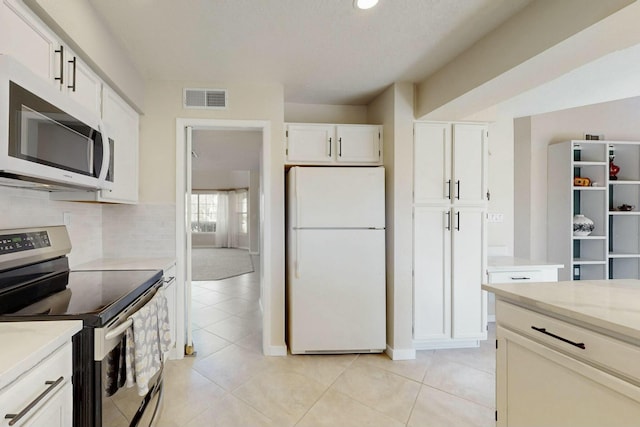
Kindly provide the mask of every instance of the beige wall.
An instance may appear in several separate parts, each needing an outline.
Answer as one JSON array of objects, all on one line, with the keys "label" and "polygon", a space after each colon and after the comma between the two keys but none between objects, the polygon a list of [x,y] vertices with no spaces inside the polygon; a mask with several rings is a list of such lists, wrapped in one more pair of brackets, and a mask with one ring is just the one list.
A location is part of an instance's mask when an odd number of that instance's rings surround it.
[{"label": "beige wall", "polygon": [[[623,100],[588,106],[539,115],[519,120],[522,128],[516,133],[516,149],[515,166],[517,170],[530,168],[530,174],[526,176],[516,175],[515,186],[516,201],[525,198],[530,207],[530,216],[526,222],[525,217],[519,218],[519,223],[515,230],[515,241],[530,242],[527,248],[516,244],[516,255],[526,255],[527,250],[532,259],[546,260],[547,254],[547,147],[550,143],[574,139],[583,139],[585,134],[604,134],[606,139],[640,141],[640,97]],[[527,121],[530,121],[530,132],[526,133]]]},{"label": "beige wall", "polygon": [[[556,78],[578,67],[612,52],[638,43],[637,19],[627,20],[623,8],[633,4],[635,0],[535,0],[509,20],[491,32],[442,68],[419,83],[417,93],[416,117],[423,119],[437,119],[456,120],[487,108]],[[635,17],[638,12],[638,7],[630,7],[628,13]]]},{"label": "beige wall", "polygon": [[[176,187],[176,118],[189,118],[237,120],[262,120],[271,122],[271,158],[264,160],[269,163],[271,172],[270,179],[271,219],[271,246],[264,249],[270,252],[273,262],[262,271],[269,276],[271,287],[268,297],[271,305],[271,329],[268,333],[270,346],[281,347],[285,346],[284,327],[284,157],[283,132],[284,113],[283,90],[281,85],[226,84],[218,82],[186,82],[148,81],[146,88],[147,111],[141,118],[140,147],[140,202],[150,204],[175,203]],[[182,108],[182,92],[184,87],[209,87],[224,88],[228,89],[229,108],[225,110],[199,110]]]},{"label": "beige wall", "polygon": [[367,106],[361,106],[337,105],[313,104],[285,103],[284,109],[285,111],[285,121],[293,123],[325,123],[348,124],[367,124]]},{"label": "beige wall", "polygon": [[414,88],[411,83],[396,83],[387,89],[369,105],[368,118],[369,123],[380,123],[384,125],[384,165],[386,169],[386,217],[387,271],[387,342],[389,355],[395,359],[414,358],[412,329],[413,323],[413,292],[412,269],[413,236],[412,221],[412,200],[413,174],[412,170],[413,142],[413,110]]},{"label": "beige wall", "polygon": [[513,233],[515,216],[514,209],[514,152],[513,119],[505,118],[489,123],[489,139],[488,182],[490,194],[490,200],[488,206],[488,213],[500,213],[504,215],[504,220],[500,223],[488,223],[488,247],[502,248],[506,254],[513,254],[514,242]]}]

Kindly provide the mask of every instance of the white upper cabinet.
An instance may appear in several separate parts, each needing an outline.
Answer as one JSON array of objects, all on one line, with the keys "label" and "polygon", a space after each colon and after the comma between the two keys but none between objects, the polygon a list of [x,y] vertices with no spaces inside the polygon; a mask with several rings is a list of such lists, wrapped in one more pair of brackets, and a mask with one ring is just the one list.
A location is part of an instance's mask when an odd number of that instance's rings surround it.
[{"label": "white upper cabinet", "polygon": [[382,165],[382,126],[376,125],[348,125],[291,123],[286,125],[286,163],[294,165]]},{"label": "white upper cabinet", "polygon": [[101,101],[102,81],[84,62],[25,6],[20,0],[1,0],[0,17],[0,53],[10,55],[27,67],[35,74],[54,85],[61,91],[92,112],[99,115],[101,111]]},{"label": "white upper cabinet", "polygon": [[42,24],[36,18],[19,0],[0,0],[0,53],[11,55],[26,66],[37,75],[50,82],[58,84],[55,79],[60,77],[60,68],[55,68],[55,50],[59,49],[60,45],[55,34]]},{"label": "white upper cabinet", "polygon": [[339,125],[336,127],[337,139],[337,155],[336,160],[341,163],[376,163],[380,161],[382,156],[382,147],[381,143],[382,139],[381,130],[380,126],[362,125]]},{"label": "white upper cabinet", "polygon": [[487,190],[488,133],[486,124],[446,123],[416,123],[414,130],[415,134],[414,157],[414,201],[419,204],[450,203],[457,205],[472,205],[485,204],[488,199]]},{"label": "white upper cabinet", "polygon": [[96,114],[101,114],[102,90],[103,85],[100,78],[81,60],[70,49],[66,48],[63,57],[64,81],[61,87],[62,91],[67,94],[78,103]]},{"label": "white upper cabinet", "polygon": [[286,131],[287,143],[287,161],[291,163],[302,162],[325,163],[332,163],[334,156],[333,144],[335,139],[335,125],[297,124],[289,124]]},{"label": "white upper cabinet", "polygon": [[444,123],[416,123],[415,128],[414,169],[414,198],[417,203],[450,203],[451,199],[451,125]]},{"label": "white upper cabinet", "polygon": [[483,124],[454,124],[452,133],[453,155],[453,192],[452,196],[454,203],[473,204],[480,204],[487,201],[487,186],[488,136],[487,126]]}]

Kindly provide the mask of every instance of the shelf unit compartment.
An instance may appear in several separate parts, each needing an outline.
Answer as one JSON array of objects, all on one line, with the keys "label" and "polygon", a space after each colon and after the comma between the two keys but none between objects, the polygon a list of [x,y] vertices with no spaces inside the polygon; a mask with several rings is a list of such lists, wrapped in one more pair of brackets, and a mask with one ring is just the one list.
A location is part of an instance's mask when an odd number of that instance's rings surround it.
[{"label": "shelf unit compartment", "polygon": [[574,239],[573,244],[573,249],[572,254],[573,264],[588,264],[599,263],[603,264],[606,263],[608,251],[606,245],[606,240],[596,240]]},{"label": "shelf unit compartment", "polygon": [[[637,143],[614,142],[616,143],[608,143],[609,159],[610,161],[612,154],[614,157],[613,163],[621,168],[617,175],[617,181],[640,181],[640,145]],[[615,182],[613,179],[611,182]]]},{"label": "shelf unit compartment", "polygon": [[[610,183],[609,194],[609,210],[612,212],[634,212],[639,213],[638,208],[640,201],[640,184],[624,184],[620,183]],[[631,211],[617,211],[617,208],[623,204],[630,205],[635,208]]]},{"label": "shelf unit compartment", "polygon": [[608,162],[608,154],[607,145],[599,141],[575,140],[571,141],[573,154],[573,162]]},{"label": "shelf unit compartment", "polygon": [[604,162],[591,163],[573,162],[574,173],[573,174],[574,178],[578,177],[583,178],[588,178],[591,182],[591,186],[579,187],[573,187],[577,189],[592,190],[605,189],[609,172],[608,171],[608,163]]},{"label": "shelf unit compartment", "polygon": [[590,264],[574,264],[572,268],[573,272],[572,280],[601,280],[607,278],[607,267],[606,263]]},{"label": "shelf unit compartment", "polygon": [[606,189],[599,191],[587,191],[580,189],[573,189],[573,215],[581,214],[592,220],[594,223],[594,229],[592,233],[594,236],[603,235],[607,235],[607,226],[608,212],[606,208],[607,204],[607,194]]},{"label": "shelf unit compartment", "polygon": [[640,257],[635,257],[631,258],[609,258],[609,279],[637,279],[640,275]]},{"label": "shelf unit compartment", "polygon": [[627,256],[640,255],[640,240],[639,236],[640,230],[640,215],[611,215],[609,226],[609,245],[608,252],[611,254],[623,254]]}]

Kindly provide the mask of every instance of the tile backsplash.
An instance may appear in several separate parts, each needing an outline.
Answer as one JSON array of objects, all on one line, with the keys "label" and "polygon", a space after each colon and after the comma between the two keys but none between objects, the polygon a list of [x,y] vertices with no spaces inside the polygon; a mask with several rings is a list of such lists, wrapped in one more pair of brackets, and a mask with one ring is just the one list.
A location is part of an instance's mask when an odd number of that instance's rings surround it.
[{"label": "tile backsplash", "polygon": [[103,205],[103,258],[140,257],[175,257],[176,225],[176,208],[174,204],[140,204],[136,205]]},{"label": "tile backsplash", "polygon": [[0,229],[33,227],[47,225],[63,225],[65,213],[69,218],[68,230],[72,245],[69,261],[71,267],[101,258],[150,257],[175,257],[175,204],[159,205],[116,205],[93,203],[50,201],[48,192],[0,186]]},{"label": "tile backsplash", "polygon": [[93,203],[86,203],[51,201],[48,192],[7,187],[0,187],[0,229],[33,227],[48,225],[64,225],[64,214],[68,213],[69,221],[68,230],[72,244],[72,248],[69,258],[70,265],[73,266],[102,257],[103,250],[102,233],[103,214],[101,205]]}]

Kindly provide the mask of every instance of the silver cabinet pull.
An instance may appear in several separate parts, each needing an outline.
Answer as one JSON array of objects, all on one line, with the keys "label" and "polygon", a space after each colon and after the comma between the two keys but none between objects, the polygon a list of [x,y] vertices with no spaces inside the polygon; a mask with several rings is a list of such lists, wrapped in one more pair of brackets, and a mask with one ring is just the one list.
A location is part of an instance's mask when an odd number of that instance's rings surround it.
[{"label": "silver cabinet pull", "polygon": [[49,387],[39,395],[30,403],[23,409],[17,414],[6,414],[4,418],[12,420],[8,422],[9,427],[14,425],[21,419],[43,399],[52,391],[64,380],[64,376],[60,376],[56,381],[45,381],[45,385],[48,385]]},{"label": "silver cabinet pull", "polygon": [[339,141],[339,157],[342,157],[342,139],[340,136]]},{"label": "silver cabinet pull", "polygon": [[451,200],[451,181],[450,179],[446,181],[447,194],[446,198],[450,200]]},{"label": "silver cabinet pull", "polygon": [[455,213],[456,217],[456,225],[455,229],[458,231],[460,231],[460,213],[459,211]]},{"label": "silver cabinet pull", "polygon": [[460,200],[460,180],[456,180],[456,188],[457,190],[456,195],[456,199],[459,200]]},{"label": "silver cabinet pull", "polygon": [[451,229],[451,212],[449,211],[446,212],[447,218],[447,223],[446,230],[450,231]]},{"label": "silver cabinet pull", "polygon": [[331,137],[328,139],[329,151],[328,157],[331,157],[332,155],[332,139]]}]

